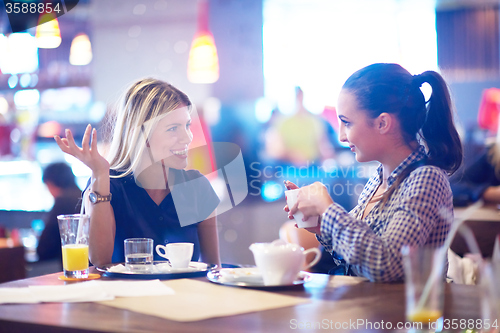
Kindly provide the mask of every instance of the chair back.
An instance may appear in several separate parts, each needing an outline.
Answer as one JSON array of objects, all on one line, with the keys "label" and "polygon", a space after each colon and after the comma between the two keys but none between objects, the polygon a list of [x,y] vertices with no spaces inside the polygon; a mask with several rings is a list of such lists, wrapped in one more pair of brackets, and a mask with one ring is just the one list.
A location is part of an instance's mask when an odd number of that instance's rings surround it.
[{"label": "chair back", "polygon": [[15,280],[22,279],[26,277],[25,261],[25,251],[23,245],[19,245],[12,247],[0,247],[0,283]]}]

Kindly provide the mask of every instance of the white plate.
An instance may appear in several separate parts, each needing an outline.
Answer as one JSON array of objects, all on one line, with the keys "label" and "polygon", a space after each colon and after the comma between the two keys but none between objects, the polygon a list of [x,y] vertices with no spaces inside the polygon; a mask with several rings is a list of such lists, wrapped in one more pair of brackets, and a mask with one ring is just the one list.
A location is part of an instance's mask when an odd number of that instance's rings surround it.
[{"label": "white plate", "polygon": [[304,284],[305,282],[309,281],[313,278],[309,273],[302,271],[299,274],[297,278],[292,284],[267,286],[264,284],[262,276],[256,267],[251,267],[247,268],[225,268],[217,270],[211,270],[207,275],[208,280],[215,283],[224,285],[254,288],[273,288],[290,287]]},{"label": "white plate", "polygon": [[114,263],[105,265],[100,267],[96,267],[96,269],[102,272],[104,277],[136,279],[164,279],[187,278],[192,277],[205,276],[208,271],[217,267],[216,265],[212,265],[200,262],[191,262],[187,268],[178,268],[180,269],[171,268],[169,262],[165,261],[154,261],[153,264],[154,269],[148,272],[135,272],[126,270],[124,263]]}]

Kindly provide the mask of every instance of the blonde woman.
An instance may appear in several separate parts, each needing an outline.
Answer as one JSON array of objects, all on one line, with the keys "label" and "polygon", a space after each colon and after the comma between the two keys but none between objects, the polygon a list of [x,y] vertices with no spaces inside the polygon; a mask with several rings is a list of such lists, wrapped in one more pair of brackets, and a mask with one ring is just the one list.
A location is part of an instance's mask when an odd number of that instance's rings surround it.
[{"label": "blonde woman", "polygon": [[[81,149],[75,142],[71,131],[66,130],[66,138],[54,137],[62,151],[76,157],[92,170],[92,176],[84,195],[87,211],[90,215],[89,248],[90,261],[97,266],[113,262],[124,262],[124,239],[136,237],[152,238],[155,245],[176,242],[190,242],[195,244],[193,258],[207,263],[220,264],[215,212],[219,199],[205,177],[195,170],[184,170],[187,166],[188,148],[193,138],[190,128],[191,122],[191,103],[187,95],[168,83],[154,79],[143,79],[133,84],[127,91],[112,123],[110,151],[106,160],[97,150],[97,132],[88,125],[83,136]],[[184,189],[176,196],[172,186]],[[155,252],[155,260],[161,260]]]}]

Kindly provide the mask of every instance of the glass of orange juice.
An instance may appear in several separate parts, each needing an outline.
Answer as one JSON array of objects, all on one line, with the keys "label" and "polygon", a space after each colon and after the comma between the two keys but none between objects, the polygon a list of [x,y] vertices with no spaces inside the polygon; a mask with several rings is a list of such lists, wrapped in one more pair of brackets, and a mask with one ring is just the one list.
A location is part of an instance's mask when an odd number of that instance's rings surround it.
[{"label": "glass of orange juice", "polygon": [[90,219],[88,215],[78,214],[73,214],[71,215],[58,215],[58,220],[62,250],[62,256],[64,275],[67,278],[88,278],[89,270],[88,237],[89,239],[89,223]]},{"label": "glass of orange juice", "polygon": [[415,323],[423,329],[440,330],[443,324],[443,305],[444,295],[443,291],[445,280],[445,276],[446,256],[443,255],[443,249],[423,246],[404,246],[402,250],[405,275],[406,307],[406,316],[407,320]]}]

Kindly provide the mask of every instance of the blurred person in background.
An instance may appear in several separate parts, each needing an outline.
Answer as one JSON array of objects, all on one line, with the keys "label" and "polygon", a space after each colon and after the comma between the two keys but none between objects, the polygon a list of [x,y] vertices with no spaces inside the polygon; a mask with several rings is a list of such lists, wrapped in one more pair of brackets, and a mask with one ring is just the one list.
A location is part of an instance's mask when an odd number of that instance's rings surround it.
[{"label": "blurred person in background", "polygon": [[300,87],[295,87],[296,100],[295,113],[291,116],[280,121],[275,124],[272,137],[274,148],[273,154],[276,159],[290,163],[297,166],[310,166],[315,163],[320,165],[325,159],[334,157],[335,153],[327,134],[325,125],[320,116],[313,114],[305,108],[303,101],[304,93]]},{"label": "blurred person in background", "polygon": [[487,137],[479,142],[472,142],[467,145],[471,147],[466,155],[464,166],[457,172],[453,176],[450,180],[454,197],[454,206],[466,206],[482,199],[486,204],[500,204],[500,128],[498,119],[500,100],[500,89],[491,88],[484,91],[478,115],[478,122],[479,128],[489,129]]},{"label": "blurred person in background", "polygon": [[482,153],[467,162],[467,166],[455,174],[450,180],[454,198],[454,205],[458,207],[466,206],[480,200],[490,204],[500,204],[500,141],[492,144],[487,144]]},{"label": "blurred person in background", "polygon": [[76,183],[74,175],[70,166],[62,162],[57,162],[48,165],[43,172],[42,180],[51,194],[54,198],[54,204],[52,208],[48,213],[44,219],[45,226],[39,238],[37,249],[37,253],[40,261],[58,259],[62,264],[62,254],[60,237],[57,216],[64,214],[75,214],[80,212],[81,204],[82,192]]}]

